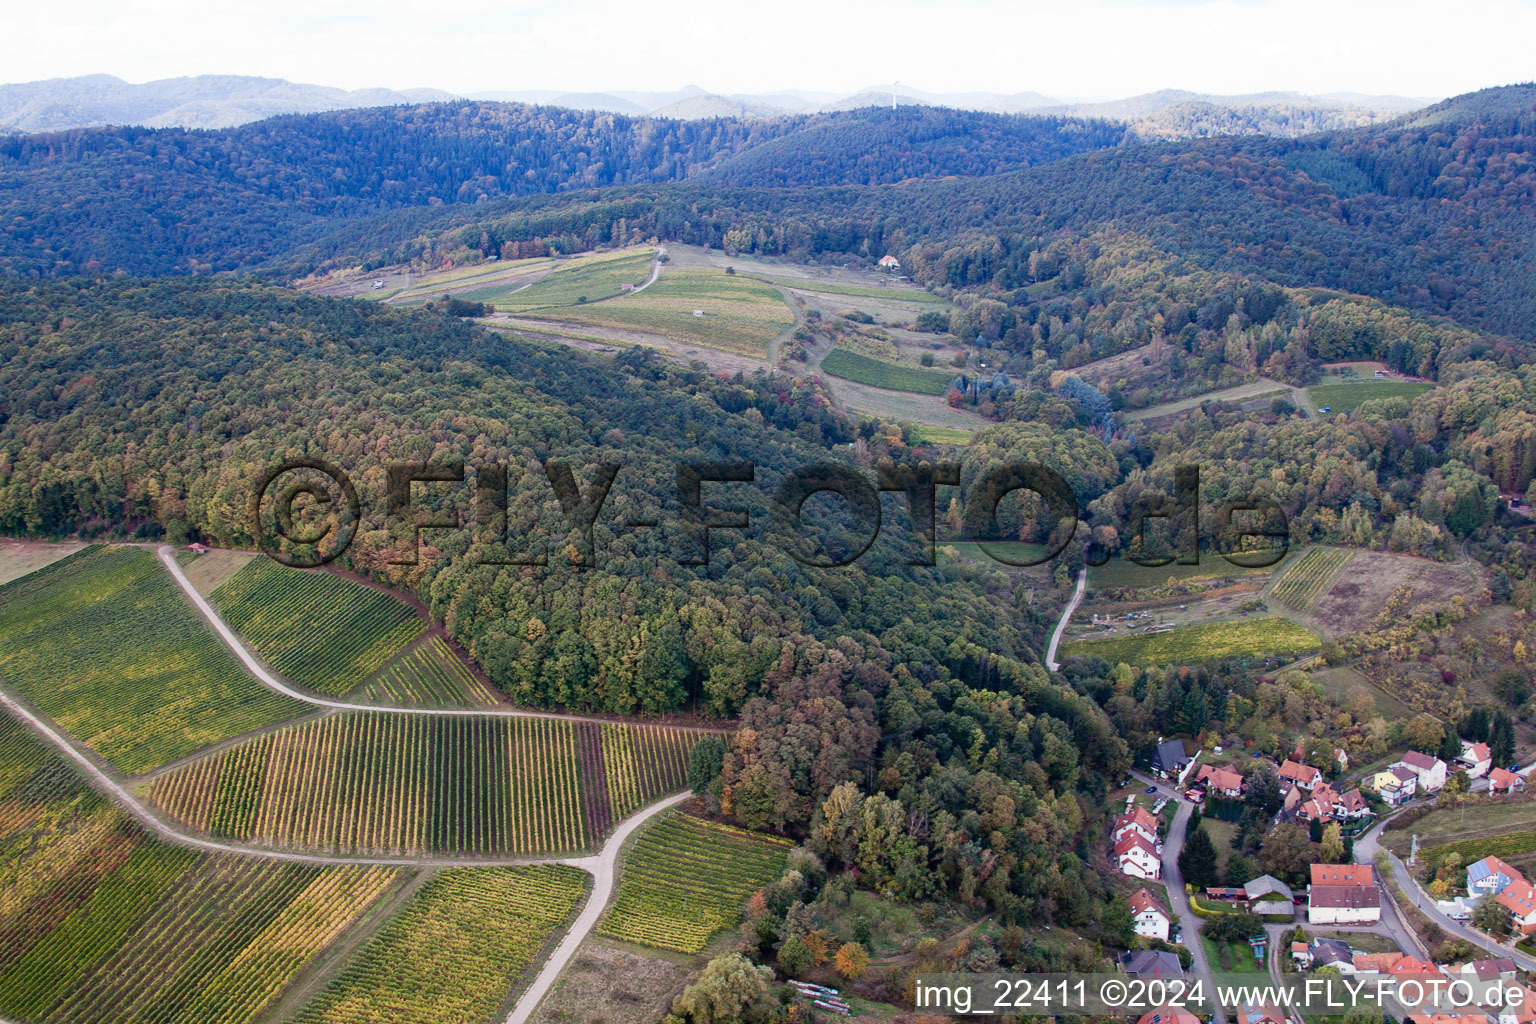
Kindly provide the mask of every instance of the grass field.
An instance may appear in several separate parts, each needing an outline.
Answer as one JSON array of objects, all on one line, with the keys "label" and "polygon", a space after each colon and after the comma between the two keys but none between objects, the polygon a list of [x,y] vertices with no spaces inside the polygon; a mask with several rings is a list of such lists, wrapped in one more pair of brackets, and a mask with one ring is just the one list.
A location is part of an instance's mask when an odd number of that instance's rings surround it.
[{"label": "grass field", "polygon": [[1270,591],[1270,597],[1297,612],[1303,612],[1309,609],[1350,558],[1353,552],[1336,548],[1314,547],[1300,559],[1293,562]]},{"label": "grass field", "polygon": [[[793,315],[778,291],[758,281],[713,270],[670,270],[640,294],[619,297],[596,305],[539,310],[537,315],[563,321],[641,331],[691,343],[759,357],[766,355],[770,341],[794,322]],[[693,316],[696,309],[705,315]]]},{"label": "grass field", "polygon": [[552,934],[571,916],[586,890],[586,874],[561,864],[500,868],[457,868],[444,871],[422,885],[399,915],[348,961],[320,995],[296,1017],[297,1024],[464,1024],[493,1021],[519,988],[517,982],[542,951]]},{"label": "grass field", "polygon": [[214,1024],[246,1024],[259,1018],[278,993],[395,881],[394,870],[362,866],[325,867],[203,854],[159,843],[89,789],[62,759],[43,748],[19,722],[0,718],[0,879],[0,1016],[49,1024],[116,1024],[127,1021]]},{"label": "grass field", "polygon": [[1433,385],[1428,383],[1404,381],[1383,381],[1371,379],[1347,383],[1336,383],[1315,385],[1306,390],[1319,409],[1330,408],[1333,413],[1351,412],[1364,402],[1371,399],[1401,397],[1414,398],[1432,389]]},{"label": "grass field", "polygon": [[956,375],[930,370],[896,365],[843,349],[834,349],[822,359],[821,367],[828,374],[875,387],[931,395],[944,395]]},{"label": "grass field", "polygon": [[627,853],[615,902],[599,923],[600,934],[689,954],[702,950],[712,933],[736,924],[747,897],[781,875],[791,844],[787,841],[733,829],[673,811],[649,827]]},{"label": "grass field", "polygon": [[639,252],[630,251],[598,254],[559,264],[555,270],[526,288],[516,291],[517,284],[509,284],[498,291],[496,286],[459,294],[459,298],[490,302],[499,311],[521,312],[552,307],[578,306],[621,295],[625,285],[638,286],[648,278],[654,258],[654,250],[647,249]]},{"label": "grass field", "polygon": [[874,298],[892,301],[939,305],[948,305],[947,300],[937,295],[921,290],[897,288],[882,288],[835,284],[797,278],[775,278],[765,277],[761,280],[769,280],[788,288],[819,293]]},{"label": "grass field", "polygon": [[1536,799],[1510,803],[1473,805],[1432,811],[1406,828],[1390,828],[1383,834],[1383,845],[1406,856],[1410,845],[1410,835],[1418,834],[1422,848],[1437,847],[1459,842],[1482,843],[1499,836],[1518,836],[1530,843],[1523,850],[1511,849],[1502,852],[1491,846],[1486,852],[1463,858],[1464,865],[1489,854],[1517,853],[1536,849]]},{"label": "grass field", "polygon": [[85,545],[77,543],[54,544],[37,542],[7,541],[0,543],[0,586],[30,573],[81,549]]},{"label": "grass field", "polygon": [[1264,576],[1283,569],[1292,562],[1294,555],[1289,555],[1276,566],[1254,569],[1234,565],[1217,555],[1202,553],[1199,565],[1181,565],[1176,562],[1161,566],[1151,567],[1142,566],[1126,558],[1112,557],[1103,566],[1089,567],[1089,584],[1095,587],[1155,587],[1165,584],[1171,579],[1186,583],[1207,580]]},{"label": "grass field", "polygon": [[386,666],[359,693],[359,700],[369,703],[405,707],[494,707],[501,703],[493,692],[458,658],[441,637],[433,635]]},{"label": "grass field", "polygon": [[976,432],[955,428],[919,424],[913,426],[913,432],[919,442],[924,443],[963,446],[969,444]]},{"label": "grass field", "polygon": [[149,799],[177,821],[212,835],[276,846],[355,853],[481,855],[585,851],[600,841],[618,819],[663,795],[684,789],[686,759],[701,733],[671,728],[510,717],[435,717],[357,711],[300,723],[250,740],[157,777],[148,787]]},{"label": "grass field", "polygon": [[223,617],[278,672],[304,686],[325,694],[346,695],[397,654],[411,644],[427,626],[410,606],[386,594],[324,572],[306,572],[288,568],[264,557],[250,562],[214,592],[213,599]]},{"label": "grass field", "polygon": [[1282,617],[1265,617],[1254,619],[1196,625],[1161,633],[1072,642],[1063,645],[1063,656],[1091,655],[1115,662],[1147,666],[1171,664],[1186,664],[1215,659],[1303,654],[1317,649],[1321,642],[1314,634]]},{"label": "grass field", "polygon": [[305,713],[310,706],[271,691],[251,677],[204,624],[152,553],[141,548],[89,548],[0,587],[0,680],[125,773],[142,772],[229,737]]}]

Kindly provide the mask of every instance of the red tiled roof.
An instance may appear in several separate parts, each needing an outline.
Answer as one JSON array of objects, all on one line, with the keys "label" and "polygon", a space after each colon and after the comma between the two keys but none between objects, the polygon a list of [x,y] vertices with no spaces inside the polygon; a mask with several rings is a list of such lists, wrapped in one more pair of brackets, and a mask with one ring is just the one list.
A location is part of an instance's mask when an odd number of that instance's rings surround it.
[{"label": "red tiled roof", "polygon": [[1312,885],[1375,885],[1374,868],[1370,865],[1349,865],[1311,864],[1310,869],[1310,881]]},{"label": "red tiled roof", "polygon": [[1149,909],[1155,910],[1163,916],[1171,921],[1171,916],[1152,892],[1145,887],[1132,894],[1129,900],[1130,906],[1134,914],[1139,914]]}]

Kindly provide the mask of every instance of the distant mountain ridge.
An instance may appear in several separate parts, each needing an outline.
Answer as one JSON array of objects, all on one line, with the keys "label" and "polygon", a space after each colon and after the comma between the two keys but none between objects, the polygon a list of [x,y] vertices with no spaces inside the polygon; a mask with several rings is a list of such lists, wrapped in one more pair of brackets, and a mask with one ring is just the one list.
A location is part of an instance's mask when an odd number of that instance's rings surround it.
[{"label": "distant mountain ridge", "polygon": [[1312,96],[1286,91],[1225,97],[1172,89],[1107,102],[1067,103],[1035,91],[931,93],[901,84],[872,85],[849,95],[792,89],[760,94],[719,94],[691,84],[670,92],[612,91],[507,90],[462,94],[428,88],[397,90],[378,88],[350,90],[271,78],[224,75],[173,78],[135,84],[105,73],[87,76],[0,85],[0,131],[33,133],[112,125],[209,129],[229,128],[279,115],[466,99],[560,107],[568,109],[689,120],[724,117],[751,118],[841,111],[894,103],[1006,114],[1026,113],[1116,120],[1131,124],[1142,137],[1170,139],[1219,134],[1297,134],[1371,125],[1428,105],[1432,100],[1350,94]]}]

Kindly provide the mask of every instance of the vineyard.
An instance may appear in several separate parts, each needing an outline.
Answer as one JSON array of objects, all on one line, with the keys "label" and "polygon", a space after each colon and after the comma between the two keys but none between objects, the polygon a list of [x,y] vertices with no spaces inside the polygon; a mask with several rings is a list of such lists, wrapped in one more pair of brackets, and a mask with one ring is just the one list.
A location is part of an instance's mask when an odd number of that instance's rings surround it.
[{"label": "vineyard", "polygon": [[822,359],[821,367],[828,374],[879,388],[930,395],[944,395],[954,381],[954,374],[894,364],[840,348],[835,348]]},{"label": "vineyard", "polygon": [[691,954],[702,950],[710,935],[737,922],[747,898],[782,874],[791,843],[708,822],[674,811],[646,830],[627,854],[617,896],[598,926],[602,935]]},{"label": "vineyard", "polygon": [[147,795],[168,814],[191,827],[236,840],[331,851],[406,854],[492,855],[584,851],[598,843],[619,817],[684,786],[687,755],[700,734],[679,729],[502,716],[449,717],[362,712],[333,715],[287,727],[193,762],[153,780]]},{"label": "vineyard", "polygon": [[501,703],[495,694],[458,658],[441,637],[433,635],[386,666],[357,694],[358,701],[403,707],[495,707]]},{"label": "vineyard", "polygon": [[263,557],[253,560],[214,592],[213,598],[221,614],[277,672],[302,685],[332,695],[346,695],[414,641],[427,626],[408,605],[388,595],[324,572],[306,572],[288,568]]},{"label": "vineyard", "polygon": [[142,549],[91,547],[0,587],[0,680],[125,773],[139,773],[223,739],[301,714],[308,706],[267,689],[248,675],[185,601],[179,589],[151,553]]},{"label": "vineyard", "polygon": [[0,927],[0,1015],[39,1022],[122,1024],[129,1022],[244,1024],[258,1018],[285,986],[393,883],[394,871],[360,866],[328,868],[201,854],[157,842],[90,790],[62,759],[44,749],[18,722],[0,719]]},{"label": "vineyard", "polygon": [[585,891],[587,876],[577,869],[552,864],[526,867],[445,870],[425,883],[396,918],[356,955],[296,1019],[301,1024],[458,1024],[492,1020],[514,994],[520,977],[538,957],[550,937],[573,912]]},{"label": "vineyard", "polygon": [[1274,586],[1268,596],[1297,612],[1306,612],[1325,590],[1330,582],[1351,557],[1351,551],[1336,548],[1314,547],[1301,559],[1293,564]]},{"label": "vineyard", "polygon": [[1260,657],[1269,655],[1292,656],[1316,650],[1321,642],[1313,633],[1284,618],[1271,617],[1195,625],[1160,633],[1071,642],[1062,646],[1063,656],[1087,655],[1103,658],[1112,663],[1149,666],[1195,663],[1214,659]]}]

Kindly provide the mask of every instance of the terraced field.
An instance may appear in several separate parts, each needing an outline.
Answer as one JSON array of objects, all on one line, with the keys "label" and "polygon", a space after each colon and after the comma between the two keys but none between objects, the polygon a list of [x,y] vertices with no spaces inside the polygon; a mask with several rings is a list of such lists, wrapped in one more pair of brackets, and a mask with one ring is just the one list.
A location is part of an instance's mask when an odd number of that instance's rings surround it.
[{"label": "terraced field", "polygon": [[148,798],[172,817],[193,828],[236,840],[329,851],[399,854],[499,855],[583,851],[597,844],[619,817],[685,786],[686,757],[701,734],[680,729],[510,717],[436,717],[360,712],[334,715],[261,736],[158,777],[148,787]]},{"label": "terraced field", "polygon": [[898,365],[871,358],[856,352],[835,348],[824,357],[821,364],[822,369],[830,375],[881,388],[930,395],[944,395],[956,376],[932,370]]},{"label": "terraced field", "polygon": [[736,923],[750,894],[780,877],[791,845],[788,841],[730,828],[673,811],[648,828],[627,854],[616,899],[597,927],[602,935],[690,954],[702,950],[711,935]]},{"label": "terraced field", "polygon": [[140,773],[229,737],[305,713],[309,706],[268,690],[249,676],[186,602],[176,585],[149,550],[92,546],[0,587],[0,680],[125,773]]},{"label": "terraced field", "polygon": [[1150,666],[1193,663],[1228,658],[1253,658],[1271,655],[1291,656],[1316,651],[1321,641],[1308,630],[1286,619],[1275,616],[1253,619],[1196,625],[1159,633],[1070,642],[1062,646],[1062,656],[1087,655],[1101,657],[1112,663]]},{"label": "terraced field", "polygon": [[307,572],[284,567],[264,557],[252,561],[212,593],[220,614],[277,672],[299,684],[325,694],[346,695],[414,641],[427,626],[410,606],[384,593],[324,572]]},{"label": "terraced field", "polygon": [[257,1019],[284,987],[394,882],[394,871],[361,866],[325,868],[197,853],[158,842],[91,791],[61,758],[44,749],[18,722],[0,717],[0,1007],[0,1016],[46,1024],[123,1024],[129,1022],[244,1024]]},{"label": "terraced field", "polygon": [[296,1018],[298,1024],[462,1024],[491,1021],[521,987],[517,984],[557,928],[571,916],[584,893],[587,875],[576,869],[553,864],[521,867],[446,870],[425,883],[396,918],[348,962],[315,1000]]},{"label": "terraced field", "polygon": [[490,302],[497,311],[521,312],[552,307],[576,306],[622,295],[625,285],[638,286],[648,278],[654,258],[654,249],[637,252],[595,254],[560,264],[553,272],[526,288],[503,295],[475,292],[464,293],[461,298],[476,298]]},{"label": "terraced field", "polygon": [[390,663],[358,692],[360,702],[403,707],[496,707],[502,702],[455,654],[441,637],[433,635],[414,648]]},{"label": "terraced field", "polygon": [[776,289],[757,281],[712,270],[670,270],[639,294],[623,296],[595,305],[539,310],[537,315],[568,322],[631,329],[704,346],[760,357],[766,356],[770,341],[794,322],[792,312]]},{"label": "terraced field", "polygon": [[1269,597],[1298,612],[1304,612],[1311,608],[1353,553],[1344,549],[1320,547],[1310,549],[1300,560],[1295,561],[1270,591]]}]

